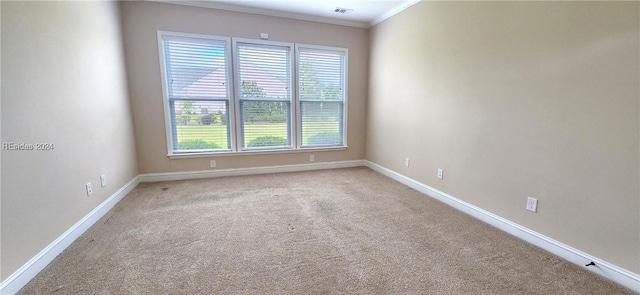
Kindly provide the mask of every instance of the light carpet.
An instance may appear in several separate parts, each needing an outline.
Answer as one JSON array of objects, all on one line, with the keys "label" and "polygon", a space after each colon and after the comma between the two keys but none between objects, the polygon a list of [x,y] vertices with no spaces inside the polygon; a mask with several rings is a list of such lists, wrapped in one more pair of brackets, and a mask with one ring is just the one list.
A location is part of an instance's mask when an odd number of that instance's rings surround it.
[{"label": "light carpet", "polygon": [[343,169],[140,184],[114,208],[76,241],[22,290],[21,294],[355,294],[634,294],[628,290],[522,241],[367,168]]}]

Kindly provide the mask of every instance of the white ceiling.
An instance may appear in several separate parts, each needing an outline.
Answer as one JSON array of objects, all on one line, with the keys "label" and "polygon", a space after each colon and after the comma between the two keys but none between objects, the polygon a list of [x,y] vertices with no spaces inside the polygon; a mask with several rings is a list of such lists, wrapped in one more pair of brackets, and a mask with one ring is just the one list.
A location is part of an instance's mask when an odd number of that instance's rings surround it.
[{"label": "white ceiling", "polygon": [[[290,18],[366,28],[370,27],[394,15],[419,1],[420,0],[219,0],[197,1],[159,0],[150,0],[152,1],[226,10]],[[340,14],[333,11],[337,8],[344,8],[353,10],[345,14]]]}]

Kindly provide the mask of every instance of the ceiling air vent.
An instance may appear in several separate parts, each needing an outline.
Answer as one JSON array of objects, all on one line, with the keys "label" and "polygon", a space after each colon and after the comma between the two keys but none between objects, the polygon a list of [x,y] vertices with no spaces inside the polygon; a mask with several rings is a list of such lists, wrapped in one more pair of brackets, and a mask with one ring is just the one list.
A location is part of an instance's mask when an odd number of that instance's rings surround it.
[{"label": "ceiling air vent", "polygon": [[335,7],[337,8],[333,11],[340,14],[347,14],[353,11],[353,9],[349,9],[345,8]]}]

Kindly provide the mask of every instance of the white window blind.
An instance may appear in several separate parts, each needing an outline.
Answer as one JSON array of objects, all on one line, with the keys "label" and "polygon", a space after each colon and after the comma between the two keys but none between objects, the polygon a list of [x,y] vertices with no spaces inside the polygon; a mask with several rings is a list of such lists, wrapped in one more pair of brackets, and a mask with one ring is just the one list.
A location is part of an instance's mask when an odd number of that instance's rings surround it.
[{"label": "white window blind", "polygon": [[231,149],[232,143],[229,125],[230,119],[229,54],[229,42],[227,38],[223,38],[187,36],[158,32],[161,43],[166,89],[170,126],[170,139],[173,152],[181,153]]},{"label": "white window blind", "polygon": [[239,105],[240,145],[242,149],[259,149],[290,148],[292,144],[292,109],[291,74],[292,70],[291,61],[291,46],[260,42],[240,42],[235,42],[235,57],[237,77],[235,82],[237,86]]},{"label": "white window blind", "polygon": [[301,147],[332,146],[339,146],[344,145],[345,99],[346,85],[345,81],[346,69],[346,50],[332,50],[315,47],[297,46],[298,74],[298,84],[300,123]]},{"label": "white window blind", "polygon": [[342,48],[215,36],[158,31],[158,40],[162,75],[168,150],[169,156],[177,156],[198,154],[256,152],[296,149],[329,149],[346,147],[348,49]]}]

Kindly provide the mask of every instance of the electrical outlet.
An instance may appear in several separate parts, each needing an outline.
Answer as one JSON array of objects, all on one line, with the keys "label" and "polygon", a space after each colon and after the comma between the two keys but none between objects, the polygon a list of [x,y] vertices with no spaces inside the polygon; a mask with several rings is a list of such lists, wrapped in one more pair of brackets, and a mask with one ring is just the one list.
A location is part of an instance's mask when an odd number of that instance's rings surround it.
[{"label": "electrical outlet", "polygon": [[216,168],[217,166],[216,160],[211,160],[210,163],[210,167],[212,168]]},{"label": "electrical outlet", "polygon": [[106,175],[100,175],[101,187],[105,187],[107,184]]},{"label": "electrical outlet", "polygon": [[92,185],[90,182],[85,185],[86,186],[86,190],[87,196],[91,196],[93,194]]},{"label": "electrical outlet", "polygon": [[443,170],[442,168],[438,168],[437,173],[437,178],[439,179],[443,179]]},{"label": "electrical outlet", "polygon": [[530,211],[535,213],[537,210],[537,204],[538,200],[534,198],[530,197],[528,197],[526,207],[526,209]]},{"label": "electrical outlet", "polygon": [[405,158],[405,162],[404,163],[405,167],[409,167],[410,165],[410,160],[409,158]]},{"label": "electrical outlet", "polygon": [[314,162],[315,160],[315,156],[314,155],[310,155],[309,160],[310,162]]}]

